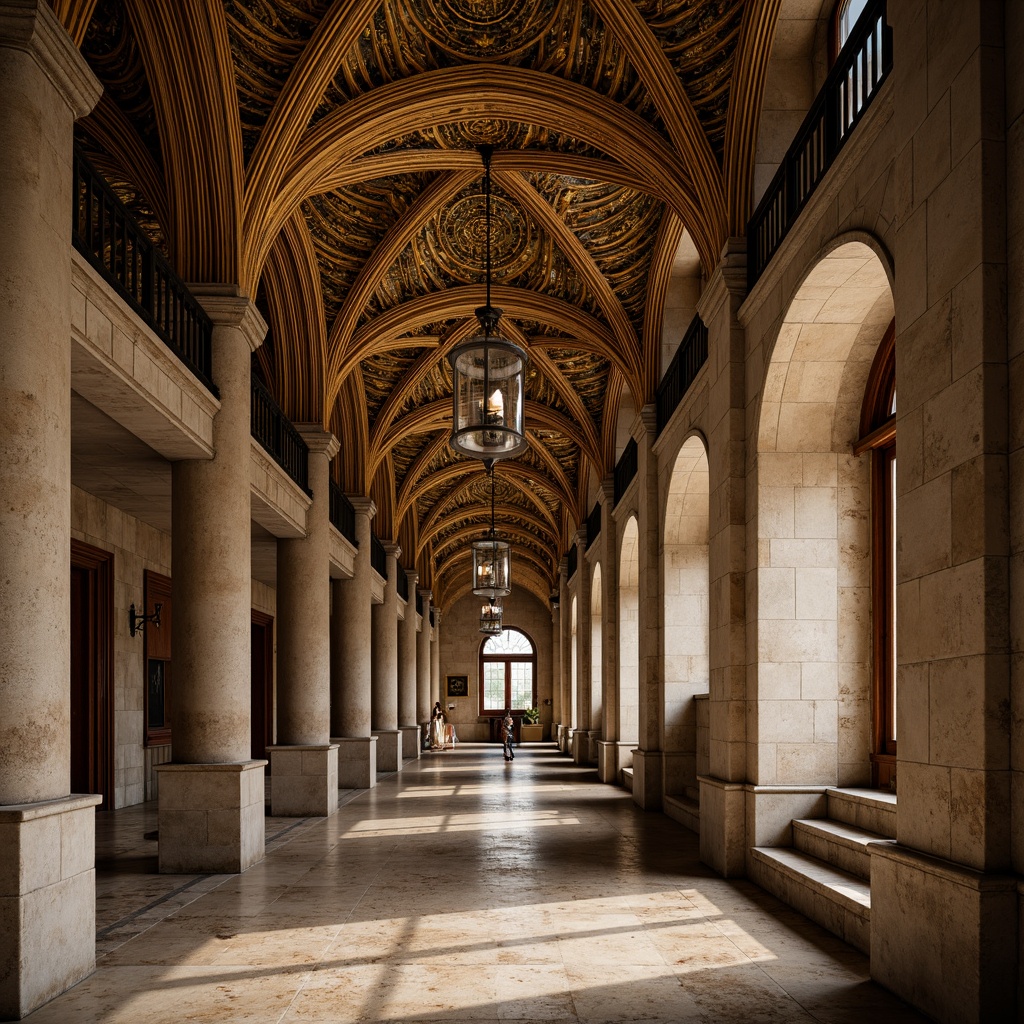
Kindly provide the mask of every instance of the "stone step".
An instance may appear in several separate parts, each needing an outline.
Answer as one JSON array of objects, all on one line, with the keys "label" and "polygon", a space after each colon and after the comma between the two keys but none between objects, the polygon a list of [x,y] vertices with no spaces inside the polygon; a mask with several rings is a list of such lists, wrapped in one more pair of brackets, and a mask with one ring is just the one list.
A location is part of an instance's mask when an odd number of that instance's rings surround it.
[{"label": "stone step", "polygon": [[663,800],[663,811],[665,815],[681,824],[692,831],[699,834],[700,828],[700,817],[699,802],[688,797],[664,795]]},{"label": "stone step", "polygon": [[828,818],[851,825],[889,839],[896,839],[897,798],[895,793],[880,790],[856,788],[830,788],[826,792]]},{"label": "stone step", "polygon": [[806,819],[792,821],[794,848],[828,864],[857,876],[867,882],[870,878],[870,857],[867,844],[890,841],[884,836],[843,822],[830,819]]},{"label": "stone step", "polygon": [[751,876],[752,880],[834,934],[866,954],[870,953],[870,886],[862,879],[793,848],[755,848],[751,850]]},{"label": "stone step", "polygon": [[632,792],[633,784],[633,771],[632,767],[625,767],[620,770],[623,787]]}]

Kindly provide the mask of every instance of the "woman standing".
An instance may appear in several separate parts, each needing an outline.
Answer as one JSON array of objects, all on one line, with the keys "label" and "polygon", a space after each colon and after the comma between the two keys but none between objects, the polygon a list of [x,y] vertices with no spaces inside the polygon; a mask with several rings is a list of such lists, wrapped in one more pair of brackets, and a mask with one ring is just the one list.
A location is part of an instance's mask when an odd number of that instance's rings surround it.
[{"label": "woman standing", "polygon": [[434,706],[431,719],[430,738],[430,745],[432,750],[443,750],[445,747],[445,740],[447,717],[439,701]]}]

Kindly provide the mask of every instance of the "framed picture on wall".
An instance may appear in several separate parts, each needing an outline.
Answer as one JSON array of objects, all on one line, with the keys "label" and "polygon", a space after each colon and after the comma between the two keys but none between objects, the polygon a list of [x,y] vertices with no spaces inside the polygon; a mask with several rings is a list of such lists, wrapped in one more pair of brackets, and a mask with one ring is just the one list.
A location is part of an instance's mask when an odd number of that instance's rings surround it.
[{"label": "framed picture on wall", "polygon": [[447,675],[447,697],[463,697],[468,696],[468,676],[464,675]]}]

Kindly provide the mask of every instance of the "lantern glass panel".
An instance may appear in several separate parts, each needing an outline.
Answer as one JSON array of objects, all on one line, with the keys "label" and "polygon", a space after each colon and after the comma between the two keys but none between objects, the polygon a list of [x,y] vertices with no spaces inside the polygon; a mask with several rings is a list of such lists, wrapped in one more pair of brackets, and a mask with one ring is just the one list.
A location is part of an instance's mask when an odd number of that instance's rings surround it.
[{"label": "lantern glass panel", "polygon": [[511,594],[511,563],[510,544],[492,537],[474,542],[472,546],[473,562],[473,594],[494,599]]},{"label": "lantern glass panel", "polygon": [[482,606],[480,618],[480,632],[487,635],[496,636],[501,634],[503,628],[502,623],[502,609],[500,603],[496,602],[488,602]]}]

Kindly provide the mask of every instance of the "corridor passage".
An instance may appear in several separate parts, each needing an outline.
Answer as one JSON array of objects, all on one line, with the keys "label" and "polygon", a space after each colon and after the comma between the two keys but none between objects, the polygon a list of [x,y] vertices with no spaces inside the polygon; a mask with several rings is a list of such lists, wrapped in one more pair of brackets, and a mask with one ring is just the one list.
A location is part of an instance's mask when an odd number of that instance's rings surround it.
[{"label": "corridor passage", "polygon": [[461,745],[455,750],[430,754],[352,797],[330,819],[267,819],[267,858],[243,875],[157,876],[154,803],[97,817],[97,969],[95,974],[25,1019],[40,1024],[203,1022],[507,1021],[596,1022],[910,1022],[924,1019],[869,980],[866,958],[748,882],[723,882],[699,864],[697,837],[660,814],[641,812],[623,790],[598,783],[595,772],[575,766],[551,746],[522,747],[511,765],[503,762],[499,746]]}]

